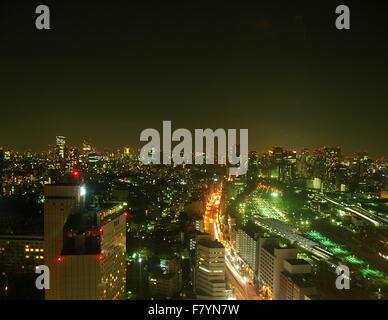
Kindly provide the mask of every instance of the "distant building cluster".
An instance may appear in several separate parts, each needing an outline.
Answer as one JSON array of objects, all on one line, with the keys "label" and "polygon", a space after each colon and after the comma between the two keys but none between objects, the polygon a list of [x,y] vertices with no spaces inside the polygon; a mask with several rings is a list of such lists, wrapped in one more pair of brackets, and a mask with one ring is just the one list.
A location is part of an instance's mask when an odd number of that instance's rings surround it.
[{"label": "distant building cluster", "polygon": [[275,147],[266,153],[260,154],[256,152],[251,152],[250,157],[250,165],[255,167],[254,171],[259,177],[273,179],[286,182],[298,182],[303,186],[307,188],[325,191],[357,191],[368,192],[372,195],[378,197],[385,197],[385,192],[388,188],[386,177],[388,173],[388,162],[385,158],[373,159],[365,152],[359,152],[352,156],[342,155],[340,147],[323,147],[315,150],[307,149],[306,148],[299,151],[285,149],[281,147]]}]

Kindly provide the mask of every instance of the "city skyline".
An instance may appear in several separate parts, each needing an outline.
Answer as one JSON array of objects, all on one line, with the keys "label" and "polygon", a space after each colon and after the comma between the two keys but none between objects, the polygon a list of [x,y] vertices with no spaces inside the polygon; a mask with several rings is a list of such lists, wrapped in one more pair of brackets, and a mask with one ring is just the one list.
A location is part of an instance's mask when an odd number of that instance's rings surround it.
[{"label": "city skyline", "polygon": [[[249,152],[257,152],[260,154],[264,154],[272,151],[276,147],[281,147],[285,150],[292,151],[299,153],[305,150],[314,151],[326,148],[339,148],[341,151],[341,156],[346,157],[356,156],[357,154],[366,153],[370,157],[374,159],[383,159],[388,158],[388,156],[372,154],[366,148],[354,151],[350,151],[340,145],[317,145],[308,147],[308,146],[297,147],[293,146],[288,146],[279,144],[277,145],[270,145],[266,148],[260,149],[249,148]],[[140,142],[137,143],[137,148],[136,148],[129,144],[117,145],[117,147],[109,146],[104,147],[100,148],[98,143],[95,144],[93,140],[89,138],[78,139],[77,144],[72,141],[69,143],[67,136],[63,136],[66,138],[66,147],[80,149],[80,151],[83,147],[83,141],[87,141],[93,149],[93,151],[99,153],[106,152],[110,152],[123,151],[126,147],[132,152],[139,153],[141,148]],[[18,149],[5,145],[0,145],[0,149],[4,151],[17,152],[26,153],[24,152],[41,153],[45,153],[49,152],[49,148],[55,146],[55,139],[51,139],[52,143],[47,144],[46,148],[30,149]],[[173,143],[172,146],[173,147],[178,143]]]},{"label": "city skyline", "polygon": [[[336,299],[386,299],[387,274],[388,160],[374,160],[363,154],[343,159],[338,147],[321,148],[315,152],[298,154],[277,146],[266,154],[250,153],[247,173],[237,176],[229,175],[227,166],[205,165],[186,166],[146,165],[128,149],[97,155],[88,140],[79,151],[66,147],[66,137],[57,135],[55,147],[47,154],[19,154],[0,151],[0,258],[0,299],[130,299],[198,299],[277,300]],[[35,287],[33,268],[43,260],[52,274],[50,293]],[[350,288],[345,284],[337,285],[338,268],[352,274]],[[27,285],[21,288],[20,283],[24,278]],[[117,273],[125,265],[126,272]]]},{"label": "city skyline", "polygon": [[252,0],[231,1],[117,0],[106,2],[70,0],[65,2],[32,0],[28,3],[2,0],[0,12],[0,300],[118,300],[143,300],[143,316],[241,315],[239,300],[250,300],[258,309],[261,302],[272,300],[388,300],[388,151],[386,139],[388,107],[388,23],[379,1],[303,0],[286,1]]}]

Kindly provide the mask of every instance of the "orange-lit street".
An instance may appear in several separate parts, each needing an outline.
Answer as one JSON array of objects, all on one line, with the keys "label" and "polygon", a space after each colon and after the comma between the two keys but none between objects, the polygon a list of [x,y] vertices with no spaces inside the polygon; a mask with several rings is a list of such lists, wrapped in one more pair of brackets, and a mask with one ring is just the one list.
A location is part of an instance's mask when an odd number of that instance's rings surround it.
[{"label": "orange-lit street", "polygon": [[236,265],[237,260],[236,258],[232,258],[231,253],[234,249],[230,244],[227,238],[221,229],[219,217],[222,200],[222,189],[223,191],[222,182],[214,186],[214,190],[211,190],[207,200],[206,209],[204,215],[204,232],[211,234],[211,239],[220,241],[225,246],[225,269],[228,283],[236,299],[241,300],[258,300],[259,298],[255,286],[251,280],[241,274]]}]

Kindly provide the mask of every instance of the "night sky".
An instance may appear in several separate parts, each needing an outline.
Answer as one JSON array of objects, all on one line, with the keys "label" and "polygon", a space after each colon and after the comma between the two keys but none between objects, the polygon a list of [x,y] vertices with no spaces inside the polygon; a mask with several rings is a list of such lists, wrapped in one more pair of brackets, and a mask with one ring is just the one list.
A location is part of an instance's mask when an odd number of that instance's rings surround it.
[{"label": "night sky", "polygon": [[[346,154],[367,149],[373,156],[388,156],[387,140],[388,92],[388,24],[380,1],[335,1],[325,0],[303,1],[123,1],[48,1],[44,0],[23,2],[3,0],[0,4],[0,146],[22,150],[47,150],[47,145],[55,143],[55,135],[66,135],[69,144],[80,145],[83,137],[89,137],[98,148],[118,148],[127,143],[138,148],[140,131],[150,127],[161,129],[163,120],[172,120],[173,128],[249,128],[249,149],[265,150],[275,145],[297,148],[339,144]],[[51,9],[51,31],[35,30],[35,6],[46,3]],[[340,31],[335,28],[335,7],[345,3],[351,8],[351,31]]]}]

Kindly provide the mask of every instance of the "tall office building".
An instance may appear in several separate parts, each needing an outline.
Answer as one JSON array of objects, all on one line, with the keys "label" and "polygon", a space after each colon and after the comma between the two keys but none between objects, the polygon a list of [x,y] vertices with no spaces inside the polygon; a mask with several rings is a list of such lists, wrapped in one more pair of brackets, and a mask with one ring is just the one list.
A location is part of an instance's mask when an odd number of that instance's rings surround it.
[{"label": "tall office building", "polygon": [[268,296],[271,299],[277,300],[280,299],[280,276],[284,269],[284,260],[289,259],[296,259],[298,250],[293,247],[282,247],[271,245],[262,247],[260,254],[260,260],[259,279],[261,286],[263,290]]},{"label": "tall office building", "polygon": [[272,151],[273,155],[273,160],[275,167],[275,169],[272,174],[274,177],[275,175],[277,179],[280,179],[282,175],[283,166],[284,160],[284,152],[282,147],[274,147]]},{"label": "tall office building", "polygon": [[296,176],[296,167],[297,155],[296,151],[292,150],[286,150],[284,153],[283,162],[284,160],[284,168],[282,176],[282,180],[288,179],[291,180],[295,178]]},{"label": "tall office building", "polygon": [[200,240],[197,245],[196,273],[195,280],[195,286],[197,299],[216,300],[221,300],[226,298],[225,264],[225,248],[220,242],[208,240]]},{"label": "tall office building", "polygon": [[60,258],[63,245],[63,228],[69,216],[73,213],[81,209],[85,202],[85,189],[80,185],[76,183],[71,183],[65,184],[46,185],[44,189],[45,198],[44,209],[44,225],[45,255],[45,264],[50,268],[50,283],[51,289],[46,291],[46,299],[60,299],[59,285],[60,281],[59,272],[59,266],[58,261]]},{"label": "tall office building", "polygon": [[36,272],[36,266],[44,264],[44,244],[43,235],[28,235],[2,234],[0,238],[0,300],[4,299],[19,300],[40,300],[44,298],[44,291],[36,290],[35,281],[37,277]]},{"label": "tall office building", "polygon": [[76,300],[119,299],[123,298],[125,291],[125,285],[126,221],[122,206],[118,204],[102,209],[86,210],[85,205],[85,187],[78,183],[71,184],[58,184],[45,186],[45,206],[44,210],[45,220],[45,263],[50,269],[50,290],[46,290],[46,300]]},{"label": "tall office building", "polygon": [[258,277],[260,266],[260,254],[263,246],[277,243],[277,239],[271,236],[262,229],[251,223],[248,223],[246,226],[238,228],[236,234],[236,250],[240,257],[254,270],[255,274],[255,278],[259,278]]},{"label": "tall office building", "polygon": [[126,219],[121,204],[109,206],[101,210],[94,210],[72,214],[68,219],[65,225],[63,234],[64,240],[61,256],[57,262],[59,263],[60,287],[60,299],[71,300],[117,300],[125,298],[126,272],[125,256],[126,250]]},{"label": "tall office building", "polygon": [[172,298],[176,297],[182,288],[182,270],[180,256],[179,258],[175,256],[171,255],[167,255],[160,259],[160,264],[152,269],[149,274],[148,281],[149,287],[149,292],[152,297],[159,298]]},{"label": "tall office building", "polygon": [[40,264],[41,264],[44,258],[44,241],[42,236],[22,235],[0,235],[0,273],[35,273],[35,267]]},{"label": "tall office building", "polygon": [[255,234],[252,234],[240,228],[237,231],[236,244],[236,248],[238,253],[243,259],[252,269],[257,270],[258,253],[257,240]]},{"label": "tall office building", "polygon": [[317,291],[314,282],[314,277],[312,273],[312,269],[310,264],[306,261],[302,259],[289,259],[284,261],[284,270],[280,276],[280,291],[279,298],[283,300],[305,300],[307,295],[316,295]]},{"label": "tall office building", "polygon": [[56,145],[57,155],[61,158],[63,159],[65,156],[66,141],[66,137],[62,136],[56,136]]},{"label": "tall office building", "polygon": [[202,240],[211,240],[210,234],[198,231],[197,231],[193,234],[192,234],[189,240],[189,247],[191,251],[196,252],[198,242]]},{"label": "tall office building", "polygon": [[82,148],[82,150],[83,154],[87,154],[93,151],[93,148],[91,144],[90,140],[85,138],[83,141]]}]

